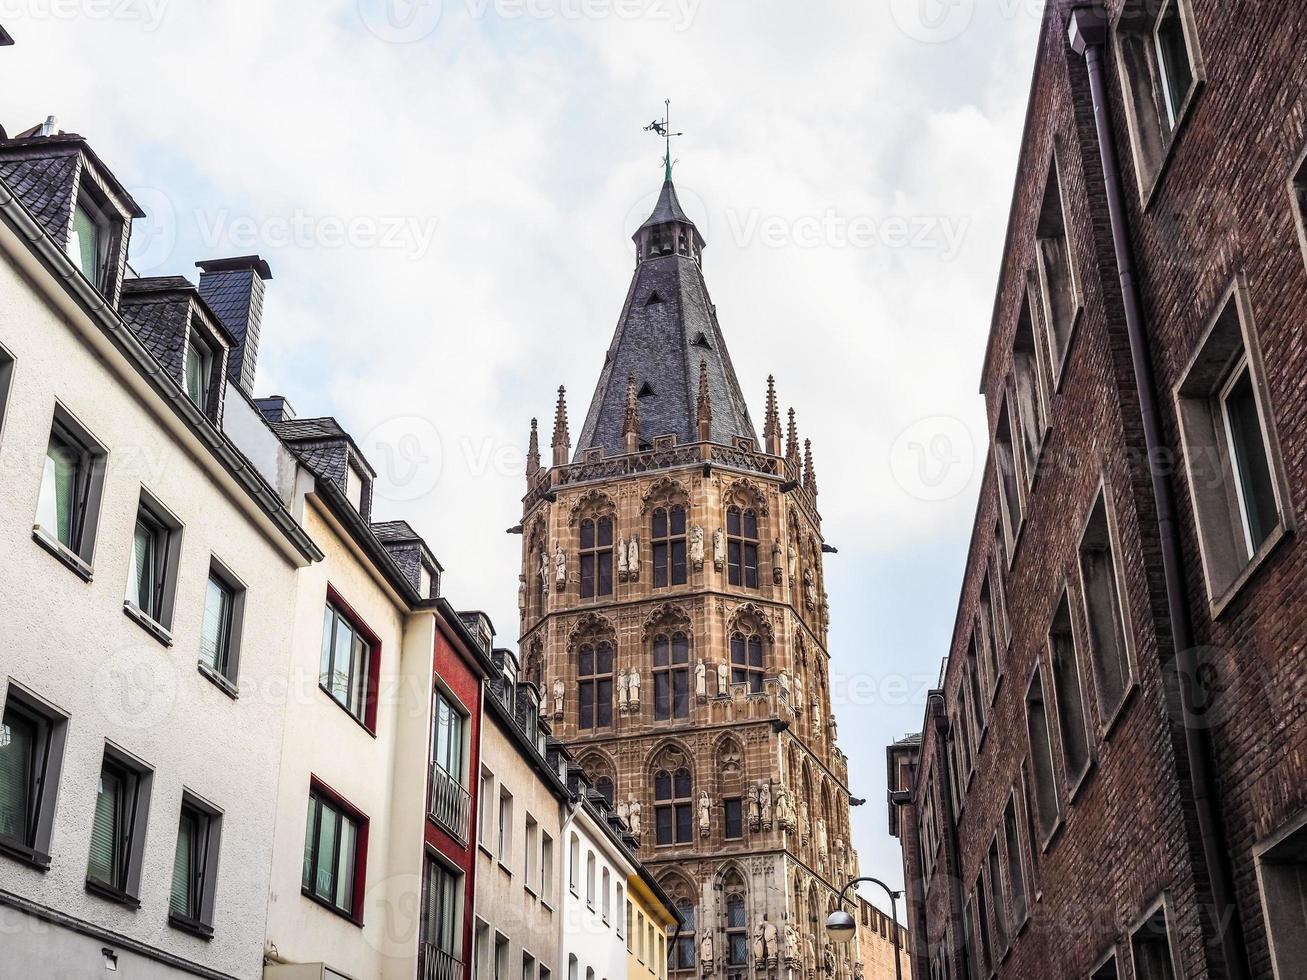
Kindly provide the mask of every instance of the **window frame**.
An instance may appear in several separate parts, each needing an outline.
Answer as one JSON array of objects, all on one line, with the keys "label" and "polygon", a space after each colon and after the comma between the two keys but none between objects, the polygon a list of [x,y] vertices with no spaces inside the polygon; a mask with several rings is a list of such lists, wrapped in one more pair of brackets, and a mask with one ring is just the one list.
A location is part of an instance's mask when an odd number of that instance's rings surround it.
[{"label": "window frame", "polygon": [[[140,906],[139,894],[145,847],[145,839],[153,780],[153,769],[146,764],[107,740],[102,755],[100,780],[107,769],[130,779],[130,813],[127,827],[114,833],[116,846],[122,848],[122,853],[115,853],[115,881],[107,881],[92,875],[88,852],[85,886],[87,892],[134,909]],[[122,819],[122,814],[115,814],[115,819]]]},{"label": "window frame", "polygon": [[[616,646],[607,636],[582,642],[577,649],[578,706],[577,728],[583,732],[613,729],[613,697],[616,680]],[[582,661],[589,652],[592,669],[589,673],[582,672]],[[601,654],[607,650],[608,669],[601,672]],[[601,721],[601,705],[606,705],[607,721]],[[586,722],[587,693],[589,697],[590,722]],[[600,698],[600,692],[607,690],[607,698]]]},{"label": "window frame", "polygon": [[1177,945],[1174,940],[1175,926],[1168,895],[1164,893],[1159,896],[1147,907],[1147,911],[1136,919],[1128,930],[1126,946],[1130,954],[1132,974],[1138,980],[1143,980],[1143,975],[1140,970],[1137,943],[1138,938],[1160,913],[1163,920],[1164,932],[1169,958],[1171,980],[1178,980],[1185,977],[1179,962]]},{"label": "window frame", "polygon": [[[194,405],[204,414],[208,414],[214,388],[214,366],[218,359],[217,353],[208,341],[198,336],[198,327],[193,323],[187,330],[185,348],[183,355],[183,390]],[[198,398],[191,390],[192,377],[191,372],[191,360],[193,356],[198,357],[199,363],[198,377],[201,387]]]},{"label": "window frame", "polygon": [[[736,841],[743,840],[745,836],[744,829],[744,816],[743,799],[739,797],[732,797],[723,800],[723,839],[727,841]],[[738,833],[732,833],[733,824],[738,829]]]},{"label": "window frame", "polygon": [[[690,634],[681,629],[661,630],[652,638],[652,675],[654,691],[654,721],[681,721],[690,718],[690,672],[692,661]],[[684,661],[678,661],[678,638],[683,643]],[[660,644],[664,645],[664,651],[660,654]],[[660,655],[665,659],[659,663]],[[678,685],[683,689],[678,692]]]},{"label": "window frame", "polygon": [[[599,514],[584,518],[580,523],[578,531],[579,548],[578,553],[578,593],[580,598],[588,600],[608,598],[614,595],[614,554],[616,538],[616,518],[610,514]],[[586,543],[588,531],[591,543]],[[607,542],[603,538],[606,530]]]},{"label": "window frame", "polygon": [[[1047,347],[1051,384],[1050,399],[1062,390],[1065,379],[1066,368],[1085,309],[1084,291],[1077,271],[1076,254],[1072,238],[1062,162],[1062,138],[1054,134],[1034,232],[1036,267],[1035,277],[1040,293],[1040,309],[1044,340]],[[1049,217],[1047,210],[1051,188],[1056,190],[1057,215],[1061,225],[1061,237],[1065,250],[1068,300],[1069,304],[1064,342],[1059,344],[1057,319],[1054,315],[1053,294],[1050,273],[1041,243],[1054,239],[1052,235],[1041,234],[1040,229]]]},{"label": "window frame", "polygon": [[[306,838],[311,831],[314,842],[312,850],[306,847],[306,860],[312,854],[312,861],[302,869],[301,894],[312,902],[360,927],[364,925],[363,910],[366,881],[369,817],[315,776],[311,776],[308,797],[310,804],[316,802],[315,819],[311,829],[306,822]],[[348,908],[339,906],[332,900],[317,894],[316,887],[304,884],[304,877],[308,876],[311,884],[316,881],[320,857],[316,846],[320,840],[321,813],[324,807],[332,809],[342,821],[347,819],[354,824],[353,887]],[[344,867],[340,862],[340,831],[335,836],[333,859],[333,875],[339,875]]]},{"label": "window frame", "polygon": [[[1287,181],[1287,187],[1295,220],[1295,226],[1303,253],[1304,262],[1307,262],[1307,147],[1304,148],[1294,164]],[[3,381],[0,379],[0,412],[3,412]],[[0,367],[0,374],[4,371]]]},{"label": "window frame", "polygon": [[[759,549],[761,538],[761,524],[757,508],[733,505],[727,508],[726,517],[727,561],[727,582],[730,587],[758,590],[761,586],[759,571]],[[753,535],[749,535],[746,522],[751,519],[753,523]],[[732,531],[733,521],[736,527]]]},{"label": "window frame", "polygon": [[33,538],[88,583],[92,578],[108,451],[62,404],[56,402],[53,412],[45,459],[49,459],[49,445],[55,438],[77,450],[84,472],[78,472],[76,492],[73,503],[74,514],[70,522],[70,542],[64,544],[56,530],[45,527],[41,522],[42,499],[45,493],[45,465],[43,461],[38,488],[38,504],[33,523]]},{"label": "window frame", "polygon": [[[654,773],[654,845],[659,848],[692,845],[695,839],[694,812],[694,773],[688,766],[681,766],[673,770],[661,767]],[[678,792],[678,778],[683,772],[688,782],[688,791],[683,795]],[[670,837],[667,841],[662,840],[662,817],[668,816]],[[668,796],[660,795],[658,787],[659,778],[666,776],[668,783]],[[686,818],[686,834],[681,836],[681,822],[683,814]]]},{"label": "window frame", "polygon": [[[458,960],[463,961],[464,873],[444,859],[434,848],[426,847],[423,854],[418,940],[421,948],[429,946]],[[442,898],[433,909],[430,903],[432,895],[432,882],[435,876],[441,876],[449,886],[448,896],[453,902],[448,908],[450,921],[437,923],[437,935],[433,937],[428,931],[433,917],[447,908]],[[448,949],[444,943],[448,938]]]},{"label": "window frame", "polygon": [[[682,502],[657,506],[650,515],[650,539],[653,570],[653,585],[655,589],[687,585],[689,572],[688,551],[688,509]],[[676,517],[679,513],[680,530],[676,531]],[[664,533],[659,534],[660,514]]]},{"label": "window frame", "polygon": [[[1276,940],[1285,934],[1300,935],[1300,922],[1285,923],[1280,918],[1291,904],[1277,899],[1272,893],[1279,883],[1273,879],[1273,868],[1288,865],[1293,869],[1294,884],[1301,895],[1304,888],[1304,867],[1307,863],[1301,856],[1301,842],[1307,835],[1307,811],[1303,811],[1253,845],[1252,852],[1257,882],[1258,898],[1264,917],[1268,949],[1273,975],[1277,980],[1292,980],[1300,963],[1298,949],[1282,950]],[[1289,848],[1295,859],[1290,862],[1276,859],[1276,851]]]},{"label": "window frame", "polygon": [[[168,922],[171,927],[208,939],[213,936],[218,864],[221,844],[222,811],[185,788],[179,810],[178,846],[180,846],[180,822],[189,815],[198,822],[202,822],[204,842],[199,854],[198,869],[193,868],[191,885],[199,893],[192,896],[195,915],[179,913],[172,904],[174,897],[170,891]],[[176,854],[174,853],[174,882],[176,877]]]},{"label": "window frame", "polygon": [[53,825],[62,771],[69,716],[10,679],[0,714],[0,725],[11,710],[36,726],[41,744],[34,749],[33,769],[29,776],[26,824],[23,837],[0,836],[0,853],[44,871],[50,866]]},{"label": "window frame", "polygon": [[[242,636],[248,588],[217,556],[210,556],[210,566],[201,607],[201,626],[200,630],[201,652],[197,662],[199,672],[226,693],[234,697],[240,692],[238,684]],[[208,582],[213,580],[230,594],[230,604],[227,611],[225,651],[221,666],[209,664],[203,657],[204,625],[208,609]]]},{"label": "window frame", "polygon": [[[84,167],[76,194],[73,196],[64,253],[91,286],[106,297],[110,294],[111,278],[114,272],[115,233],[119,234],[120,221],[112,216],[109,204],[88,177],[88,172]],[[84,212],[95,233],[94,276],[88,276],[83,266],[82,257],[73,253],[74,234],[79,210]]]},{"label": "window frame", "polygon": [[[729,651],[732,688],[741,687],[745,689],[747,695],[759,696],[765,694],[768,651],[762,634],[756,630],[739,625],[731,631],[729,642]],[[737,640],[742,650],[742,659],[736,660]],[[759,664],[752,663],[754,648],[758,653]]]},{"label": "window frame", "polygon": [[[1279,545],[1295,529],[1296,520],[1280,442],[1245,271],[1240,271],[1219,299],[1194,348],[1194,353],[1171,389],[1179,426],[1184,468],[1212,619],[1220,619]],[[1245,556],[1230,551],[1247,544],[1244,513],[1230,508],[1230,495],[1241,481],[1230,453],[1228,435],[1219,429],[1213,398],[1247,367],[1262,437],[1270,485],[1274,493],[1278,519],[1257,551]],[[1197,471],[1195,462],[1202,460],[1210,466],[1210,455],[1216,454],[1221,486],[1215,486],[1210,472]],[[1240,527],[1233,526],[1232,517],[1237,517]]]},{"label": "window frame", "polygon": [[[1104,740],[1109,738],[1139,683],[1136,647],[1133,634],[1133,618],[1125,576],[1119,529],[1108,479],[1104,473],[1083,522],[1077,544],[1076,571],[1079,584],[1080,604],[1086,627],[1085,643],[1094,680],[1094,701],[1098,715],[1098,736]],[[1086,575],[1086,554],[1090,552],[1105,552],[1115,599],[1115,626],[1119,632],[1121,660],[1125,668],[1120,694],[1114,703],[1105,703],[1103,676],[1099,666],[1100,655],[1095,638],[1095,617],[1090,598],[1091,592],[1090,582]],[[1101,507],[1105,534],[1101,546],[1096,542],[1088,542]]]},{"label": "window frame", "polygon": [[[1042,853],[1047,853],[1063,825],[1062,794],[1057,776],[1057,768],[1053,750],[1053,726],[1049,714],[1049,698],[1042,674],[1042,657],[1037,659],[1026,688],[1023,712],[1026,718],[1026,741],[1031,770],[1029,775],[1030,787],[1033,791],[1027,801],[1029,814]],[[1031,693],[1038,683],[1039,688],[1040,708],[1044,730],[1044,749],[1047,753],[1048,773],[1048,790],[1051,794],[1052,813],[1047,820],[1040,799],[1040,784],[1043,780],[1036,767],[1031,711]]]},{"label": "window frame", "polygon": [[9,397],[16,368],[16,358],[4,345],[0,343],[0,445],[3,442]]},{"label": "window frame", "polygon": [[[182,541],[184,530],[182,522],[146,488],[142,485],[132,532],[128,564],[127,594],[124,599],[123,612],[167,647],[173,644],[172,634]],[[141,605],[139,592],[133,598],[133,587],[137,574],[135,545],[137,532],[144,525],[152,541],[151,598],[148,608]]]},{"label": "window frame", "polygon": [[[1064,579],[1050,620],[1045,642],[1053,690],[1054,708],[1057,718],[1058,737],[1062,756],[1067,804],[1074,801],[1096,763],[1096,749],[1083,668],[1082,643],[1073,612],[1075,606],[1069,584]],[[1068,732],[1073,735],[1078,734],[1083,744],[1083,760],[1073,768],[1068,743]],[[1069,656],[1068,675],[1060,670],[1061,659],[1055,636],[1069,644],[1060,654]],[[1064,690],[1063,680],[1075,683],[1074,691]],[[1071,714],[1077,710],[1080,717],[1078,725]],[[1065,612],[1065,624],[1058,622]],[[1074,705],[1068,695],[1075,695]]]},{"label": "window frame", "polygon": [[362,639],[368,646],[364,688],[359,694],[363,699],[362,714],[357,714],[337,697],[323,682],[324,650],[331,649],[331,665],[335,664],[335,623],[332,624],[332,641],[327,648],[324,623],[324,647],[319,660],[318,687],[332,702],[375,738],[377,718],[377,690],[382,649],[381,640],[334,588],[329,585],[324,602],[324,617],[327,610],[334,611],[338,617],[350,626],[358,638]]}]

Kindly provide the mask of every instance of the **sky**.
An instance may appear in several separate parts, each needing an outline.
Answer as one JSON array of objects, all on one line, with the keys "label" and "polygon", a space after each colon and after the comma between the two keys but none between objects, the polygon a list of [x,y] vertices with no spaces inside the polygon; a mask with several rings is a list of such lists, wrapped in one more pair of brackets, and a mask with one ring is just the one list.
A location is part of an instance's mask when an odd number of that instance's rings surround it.
[{"label": "sky", "polygon": [[921,727],[925,700],[948,649],[987,441],[979,384],[1043,0],[222,0],[0,0],[0,21],[18,43],[0,50],[0,122],[12,135],[55,114],[62,129],[83,134],[149,215],[133,229],[132,262],[142,275],[196,275],[196,260],[258,252],[271,264],[256,394],[285,394],[301,417],[333,414],[354,434],[379,473],[373,519],[409,519],[445,565],[444,592],[458,608],[484,608],[514,647],[520,539],[503,532],[519,521],[529,420],[538,415],[547,443],[557,386],[567,386],[574,438],[578,433],[635,264],[630,235],[652,209],[662,178],[661,141],[643,129],[671,99],[679,197],[707,240],[704,270],[752,416],[761,420],[768,374],[814,447],[825,536],[840,552],[830,557],[832,691],[855,798],[854,834],[864,873],[901,883],[899,847],[886,831],[885,745]]}]

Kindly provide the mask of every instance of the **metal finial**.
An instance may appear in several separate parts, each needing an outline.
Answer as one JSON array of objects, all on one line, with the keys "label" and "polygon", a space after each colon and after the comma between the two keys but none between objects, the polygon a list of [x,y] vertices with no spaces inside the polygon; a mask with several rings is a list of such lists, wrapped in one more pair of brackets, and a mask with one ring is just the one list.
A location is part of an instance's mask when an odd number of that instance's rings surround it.
[{"label": "metal finial", "polygon": [[673,161],[671,154],[671,138],[683,136],[684,132],[672,132],[670,121],[670,100],[665,100],[665,114],[663,120],[655,120],[643,129],[647,132],[653,132],[665,139],[665,150],[664,161],[666,181],[671,181],[674,164],[679,161]]}]

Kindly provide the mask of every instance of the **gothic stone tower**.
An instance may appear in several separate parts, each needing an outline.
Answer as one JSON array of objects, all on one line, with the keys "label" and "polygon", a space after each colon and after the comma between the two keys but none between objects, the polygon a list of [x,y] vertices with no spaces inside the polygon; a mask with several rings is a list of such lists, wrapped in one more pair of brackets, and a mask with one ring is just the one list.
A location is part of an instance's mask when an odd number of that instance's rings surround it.
[{"label": "gothic stone tower", "polygon": [[792,410],[784,448],[774,387],[769,378],[763,442],[759,444],[702,275],[704,241],[667,181],[652,217],[635,234],[639,262],[573,457],[563,389],[558,392],[550,467],[542,467],[534,421],[524,498],[520,644],[526,676],[542,687],[555,729],[641,840],[640,854],[685,912],[688,924],[672,955],[673,976],[753,980],[852,980],[862,972],[849,948],[828,945],[822,923],[858,862],[851,848],[846,756],[838,749],[829,691],[822,534],[810,447],[801,452]]}]

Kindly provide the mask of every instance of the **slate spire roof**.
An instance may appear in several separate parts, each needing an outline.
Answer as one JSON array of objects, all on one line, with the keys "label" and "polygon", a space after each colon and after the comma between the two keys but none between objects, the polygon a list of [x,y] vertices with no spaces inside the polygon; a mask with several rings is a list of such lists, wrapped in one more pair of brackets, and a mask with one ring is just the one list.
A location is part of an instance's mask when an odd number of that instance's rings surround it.
[{"label": "slate spire roof", "polygon": [[711,403],[710,441],[730,446],[738,436],[758,440],[701,269],[703,238],[679,202],[673,183],[666,181],[652,215],[635,234],[639,260],[576,447],[575,459],[579,460],[588,448],[602,447],[606,456],[624,454],[629,378],[635,377],[641,445],[650,445],[657,436],[675,435],[681,444],[697,442],[701,363]]}]

